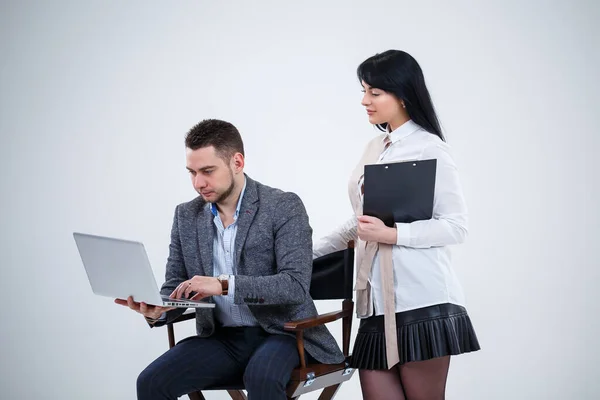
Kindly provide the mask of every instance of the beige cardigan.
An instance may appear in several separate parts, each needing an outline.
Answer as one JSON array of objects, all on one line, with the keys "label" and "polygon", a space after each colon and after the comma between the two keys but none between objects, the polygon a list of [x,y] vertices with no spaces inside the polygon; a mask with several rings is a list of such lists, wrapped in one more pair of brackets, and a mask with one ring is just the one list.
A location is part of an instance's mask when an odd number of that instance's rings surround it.
[{"label": "beige cardigan", "polygon": [[[356,254],[357,264],[357,275],[355,288],[356,294],[356,312],[358,317],[362,318],[373,315],[373,302],[371,294],[371,286],[368,281],[370,276],[375,254],[379,251],[381,273],[384,303],[384,319],[386,346],[387,368],[391,368],[399,362],[399,356],[396,329],[393,263],[392,258],[392,245],[381,243],[365,242],[359,239]],[[375,164],[383,150],[385,134],[382,134],[370,141],[361,159],[352,174],[349,183],[349,197],[356,216],[362,215],[362,204],[360,191],[358,185],[360,180],[364,173],[365,164]]]}]

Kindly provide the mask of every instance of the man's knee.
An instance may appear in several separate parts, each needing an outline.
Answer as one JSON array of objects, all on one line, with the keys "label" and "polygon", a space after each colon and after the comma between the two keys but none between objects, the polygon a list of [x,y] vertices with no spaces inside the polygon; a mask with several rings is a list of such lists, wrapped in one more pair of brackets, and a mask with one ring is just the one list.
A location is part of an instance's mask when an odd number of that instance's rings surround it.
[{"label": "man's knee", "polygon": [[139,400],[146,399],[155,399],[161,388],[160,376],[154,368],[150,365],[140,373],[137,379],[136,385],[138,398]]},{"label": "man's knee", "polygon": [[289,375],[283,371],[278,371],[284,373],[274,373],[273,369],[267,368],[263,365],[248,365],[244,374],[243,379],[245,387],[248,392],[260,393],[261,392],[284,392],[289,379]]}]

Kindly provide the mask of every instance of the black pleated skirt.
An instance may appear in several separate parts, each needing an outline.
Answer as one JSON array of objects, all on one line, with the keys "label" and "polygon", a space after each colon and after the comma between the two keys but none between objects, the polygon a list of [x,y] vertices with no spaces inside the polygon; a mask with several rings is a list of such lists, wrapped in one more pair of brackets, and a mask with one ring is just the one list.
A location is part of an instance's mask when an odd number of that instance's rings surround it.
[{"label": "black pleated skirt", "polygon": [[[396,322],[400,364],[416,361],[422,361],[444,356],[460,354],[479,350],[480,346],[470,319],[465,308],[458,305],[447,303],[396,313]],[[354,346],[350,363],[351,368],[375,370],[387,370],[387,362],[383,316],[373,316],[361,320]]]}]

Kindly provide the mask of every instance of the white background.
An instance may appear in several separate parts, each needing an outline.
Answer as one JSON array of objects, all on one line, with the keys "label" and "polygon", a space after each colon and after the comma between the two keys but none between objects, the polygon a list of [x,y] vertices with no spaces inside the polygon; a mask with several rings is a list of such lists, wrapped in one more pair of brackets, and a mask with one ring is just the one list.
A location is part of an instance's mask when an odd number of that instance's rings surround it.
[{"label": "white background", "polygon": [[[447,399],[594,399],[600,397],[598,298],[593,292],[599,282],[597,242],[600,231],[597,165],[599,84],[600,6],[595,1],[297,1],[218,2],[214,1],[2,1],[0,8],[0,288],[5,299],[0,320],[0,398],[133,399],[138,372],[167,348],[166,330],[148,328],[140,316],[92,294],[71,234],[80,231],[144,241],[160,285],[163,279],[174,206],[195,196],[184,166],[184,133],[202,118],[222,118],[237,125],[246,143],[247,173],[261,182],[298,193],[306,204],[317,239],[351,216],[346,182],[366,143],[375,134],[360,103],[361,91],[354,70],[368,56],[393,48],[408,51],[420,62],[460,172],[470,213],[470,235],[466,244],[453,249],[455,267],[467,294],[468,308],[483,350],[452,359]],[[360,399],[358,376],[339,391],[339,399]],[[320,312],[334,310],[338,303],[318,303]],[[194,332],[192,323],[178,332],[178,339]],[[341,324],[332,324],[331,331],[341,340]],[[226,399],[224,393],[207,393],[208,399]]]}]

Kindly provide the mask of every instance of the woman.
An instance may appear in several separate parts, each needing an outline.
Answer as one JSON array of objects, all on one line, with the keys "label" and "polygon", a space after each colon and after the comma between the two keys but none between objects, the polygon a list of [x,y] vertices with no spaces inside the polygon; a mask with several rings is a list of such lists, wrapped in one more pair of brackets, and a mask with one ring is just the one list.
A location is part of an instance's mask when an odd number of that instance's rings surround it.
[{"label": "woman", "polygon": [[[451,265],[448,246],[464,242],[467,232],[467,212],[456,167],[442,133],[420,66],[414,58],[404,51],[390,50],[369,58],[358,67],[357,74],[364,91],[362,102],[368,114],[369,121],[385,132],[370,141],[349,182],[349,194],[356,216],[330,235],[315,244],[314,257],[345,248],[348,241],[359,238],[357,251],[356,310],[361,320],[352,355],[351,366],[358,369],[364,399],[444,399],[450,356],[481,349],[464,304],[463,291]],[[397,224],[389,228],[379,219],[362,215],[364,165],[437,158],[437,168],[432,219]]]}]

